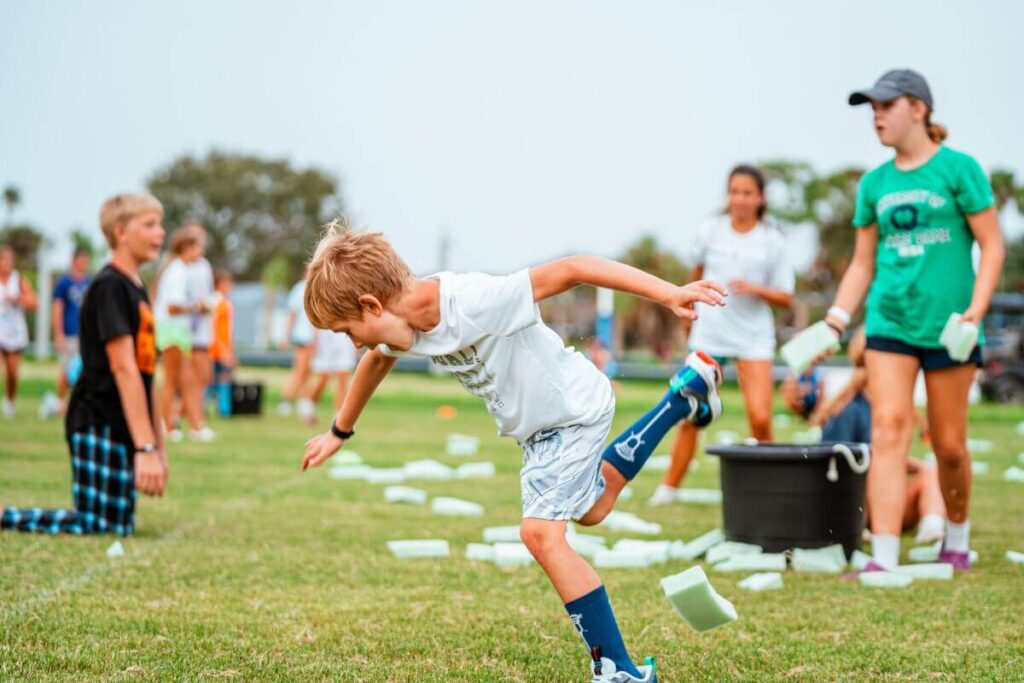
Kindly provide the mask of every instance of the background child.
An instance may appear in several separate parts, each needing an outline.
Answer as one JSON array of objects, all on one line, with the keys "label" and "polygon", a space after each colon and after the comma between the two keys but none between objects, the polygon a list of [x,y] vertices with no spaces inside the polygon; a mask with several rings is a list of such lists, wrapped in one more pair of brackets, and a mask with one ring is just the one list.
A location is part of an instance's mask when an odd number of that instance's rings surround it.
[{"label": "background child", "polygon": [[88,252],[82,249],[76,249],[72,257],[70,271],[60,278],[54,287],[52,317],[54,341],[58,357],[57,402],[57,412],[61,415],[65,414],[67,393],[69,388],[67,373],[68,364],[79,354],[79,320],[81,305],[86,291],[92,279],[89,273],[90,257]]},{"label": "background child", "polygon": [[223,415],[229,415],[231,406],[230,390],[233,371],[237,364],[233,343],[234,309],[230,299],[234,284],[233,276],[229,270],[217,267],[214,271],[214,292],[212,311],[212,339],[209,351],[213,366],[213,381],[209,387],[218,402],[219,412]]}]

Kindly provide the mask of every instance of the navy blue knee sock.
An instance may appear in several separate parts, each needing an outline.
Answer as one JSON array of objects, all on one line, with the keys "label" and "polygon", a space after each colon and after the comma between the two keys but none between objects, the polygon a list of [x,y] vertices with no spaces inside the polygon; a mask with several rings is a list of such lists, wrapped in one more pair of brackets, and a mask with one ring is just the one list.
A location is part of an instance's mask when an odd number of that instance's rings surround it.
[{"label": "navy blue knee sock", "polygon": [[598,656],[611,659],[619,671],[625,671],[639,678],[639,672],[627,652],[612,609],[605,587],[603,585],[583,596],[564,605],[576,629],[584,640],[592,657],[595,657],[595,647]]},{"label": "navy blue knee sock", "polygon": [[601,456],[611,464],[628,480],[632,480],[641,469],[667,432],[691,413],[692,408],[691,401],[670,390],[666,394],[661,401],[614,440]]}]

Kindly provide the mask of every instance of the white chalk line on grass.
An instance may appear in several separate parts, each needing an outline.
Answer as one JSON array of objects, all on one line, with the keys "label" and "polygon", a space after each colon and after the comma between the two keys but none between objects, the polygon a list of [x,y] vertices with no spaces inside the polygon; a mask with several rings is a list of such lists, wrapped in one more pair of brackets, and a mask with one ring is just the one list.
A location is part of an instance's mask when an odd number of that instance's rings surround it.
[{"label": "white chalk line on grass", "polygon": [[[200,525],[199,521],[191,521],[175,528],[158,538],[151,544],[122,558],[113,558],[86,568],[83,572],[73,577],[63,579],[54,587],[44,589],[33,596],[20,600],[0,613],[4,621],[23,615],[49,602],[58,596],[69,595],[110,572],[131,562],[157,553],[168,543],[180,538]],[[241,496],[225,500],[208,512],[231,511],[246,508],[257,502],[259,498],[293,488],[303,483],[315,480],[315,477],[299,476],[283,480],[257,490],[247,496]],[[118,541],[119,537],[110,536]],[[209,513],[205,517],[209,519]]]}]

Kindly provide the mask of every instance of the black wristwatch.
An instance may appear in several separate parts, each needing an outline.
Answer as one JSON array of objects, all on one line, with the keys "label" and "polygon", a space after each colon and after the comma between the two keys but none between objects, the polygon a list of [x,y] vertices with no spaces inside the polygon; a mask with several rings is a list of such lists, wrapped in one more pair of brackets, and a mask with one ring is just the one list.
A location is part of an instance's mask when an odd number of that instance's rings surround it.
[{"label": "black wristwatch", "polygon": [[336,422],[332,421],[331,426],[331,431],[333,435],[342,440],[348,440],[352,438],[355,434],[354,430],[343,431],[336,426]]},{"label": "black wristwatch", "polygon": [[135,453],[154,454],[158,452],[156,444],[151,442],[135,448]]}]

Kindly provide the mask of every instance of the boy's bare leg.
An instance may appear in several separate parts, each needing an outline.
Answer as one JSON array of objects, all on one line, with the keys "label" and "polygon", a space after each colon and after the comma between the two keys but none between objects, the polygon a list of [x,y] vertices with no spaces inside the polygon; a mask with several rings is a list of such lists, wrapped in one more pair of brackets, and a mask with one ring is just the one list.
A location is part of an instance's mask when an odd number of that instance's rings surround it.
[{"label": "boy's bare leg", "polygon": [[600,497],[586,514],[576,522],[583,526],[591,526],[601,523],[612,509],[623,488],[628,484],[628,480],[613,466],[608,461],[602,461],[601,474],[605,481],[605,489]]}]

